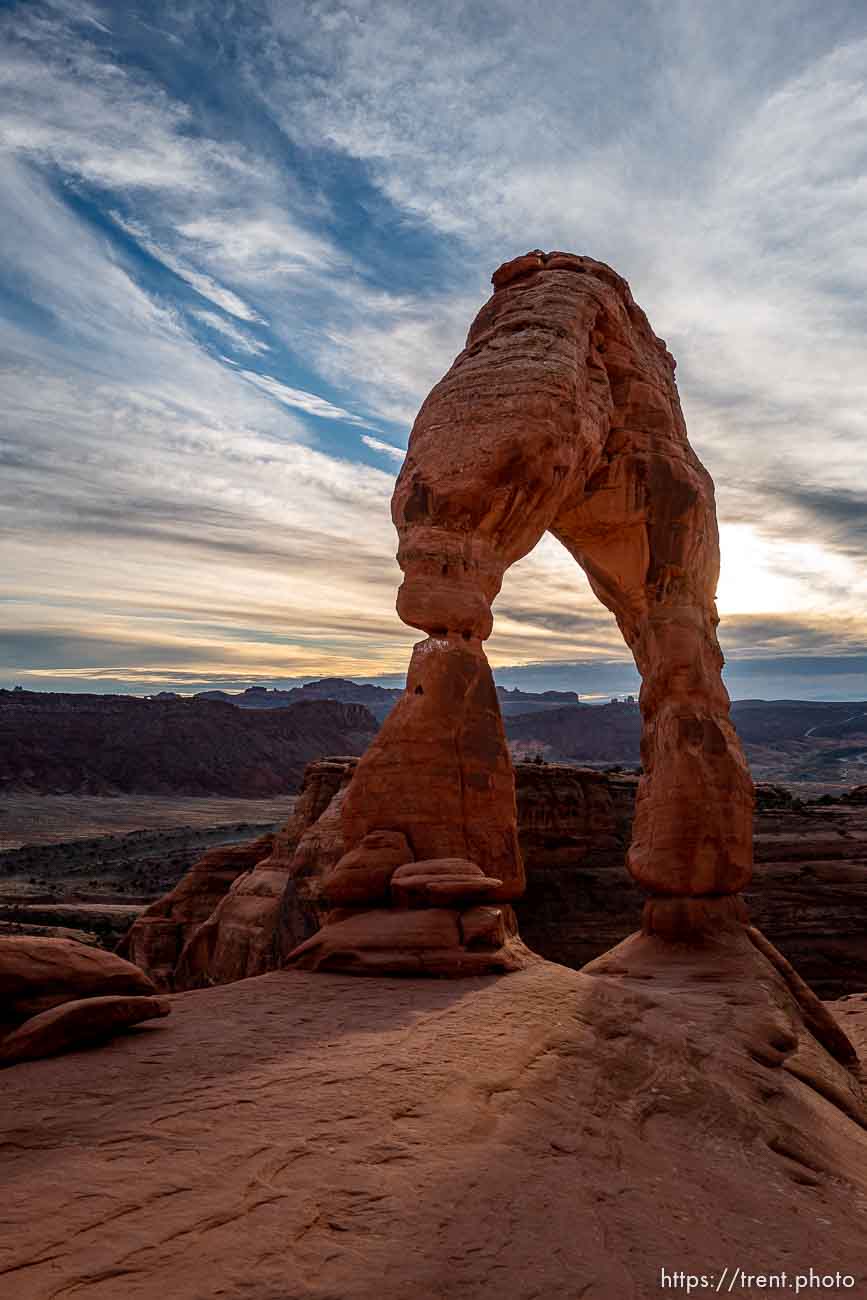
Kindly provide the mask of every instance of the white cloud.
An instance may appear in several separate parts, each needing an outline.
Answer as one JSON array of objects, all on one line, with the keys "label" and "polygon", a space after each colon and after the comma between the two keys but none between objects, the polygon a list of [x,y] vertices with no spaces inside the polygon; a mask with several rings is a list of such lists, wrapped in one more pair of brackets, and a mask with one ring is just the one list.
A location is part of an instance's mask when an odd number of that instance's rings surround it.
[{"label": "white cloud", "polygon": [[406,454],[405,450],[386,442],[368,435],[361,435],[361,441],[371,449],[386,455],[402,463]]},{"label": "white cloud", "polygon": [[159,261],[191,286],[202,296],[208,299],[228,313],[249,322],[260,321],[261,317],[247,304],[230,290],[217,283],[209,276],[187,265],[178,257],[155,241],[141,224],[125,219],[118,212],[114,211],[110,214],[118,226],[141,246],[150,256]]},{"label": "white cloud", "polygon": [[0,146],[54,163],[98,185],[124,190],[155,190],[172,195],[211,196],[228,183],[237,184],[250,174],[250,166],[239,151],[217,141],[199,138],[187,131],[192,116],[188,108],[84,41],[64,22],[60,13],[53,22],[35,6],[31,12],[21,9],[7,19],[0,71]]},{"label": "white cloud", "polygon": [[[269,350],[269,345],[263,341],[255,339],[244,333],[230,322],[213,312],[202,310],[194,310],[192,314],[203,323],[212,329],[217,331],[230,340],[238,350],[251,354],[261,354]],[[234,364],[231,360],[227,358],[230,364]]]},{"label": "white cloud", "polygon": [[[195,311],[191,313],[204,325],[208,325],[210,329],[214,329],[235,344],[239,352],[249,352],[256,355],[270,351],[269,344],[262,341],[258,338],[251,338],[249,334],[245,334],[229,321],[225,320],[215,312],[207,312]],[[236,364],[227,357],[230,365]]]},{"label": "white cloud", "polygon": [[[112,663],[143,670],[190,643],[212,667],[229,632],[238,642],[227,659],[273,672],[281,662],[315,673],[323,662],[361,670],[362,663],[390,657],[389,642],[410,643],[392,610],[397,577],[388,501],[394,478],[368,466],[330,457],[305,444],[306,427],[280,404],[197,347],[172,314],[158,308],[111,258],[110,249],[24,168],[6,166],[0,186],[0,258],[28,288],[34,305],[61,323],[55,331],[36,337],[10,321],[0,324],[0,381],[4,395],[0,501],[6,535],[2,587],[7,632],[100,636],[114,646]],[[280,397],[309,412],[343,418],[343,413],[315,396],[277,387]],[[28,212],[28,240],[17,238]]]},{"label": "white cloud", "polygon": [[368,422],[314,394],[289,386],[273,377],[245,370],[241,372],[247,381],[284,405],[289,407],[296,408],[316,417],[333,420],[339,420],[368,427]]},{"label": "white cloud", "polygon": [[347,261],[328,240],[302,228],[290,220],[286,213],[272,208],[264,208],[248,213],[235,213],[231,215],[198,217],[178,224],[178,234],[219,261],[222,266],[245,279],[254,280],[264,275],[272,276],[284,274],[297,275],[311,267],[329,267]]}]

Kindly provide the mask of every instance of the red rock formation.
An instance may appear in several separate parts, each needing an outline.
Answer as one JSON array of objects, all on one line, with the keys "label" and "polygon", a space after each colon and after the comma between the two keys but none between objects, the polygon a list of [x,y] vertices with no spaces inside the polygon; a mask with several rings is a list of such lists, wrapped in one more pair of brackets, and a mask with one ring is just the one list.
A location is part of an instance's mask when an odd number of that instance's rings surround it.
[{"label": "red rock formation", "polygon": [[66,939],[23,936],[0,936],[0,1022],[12,1026],[65,1002],[104,995],[149,995],[156,991],[153,983],[137,966],[113,954]]},{"label": "red rock formation", "polygon": [[[311,783],[317,782],[316,768],[328,766],[330,770],[323,775],[322,798],[330,790],[334,791],[321,813],[302,830],[294,851],[285,855],[289,865],[286,887],[277,920],[275,950],[278,966],[282,964],[297,944],[317,931],[329,909],[328,901],[323,894],[323,880],[344,854],[342,823],[343,805],[358,759],[330,759],[309,767]],[[311,817],[316,810],[311,802]]]},{"label": "red rock formation", "polygon": [[[578,969],[641,927],[642,893],[624,868],[629,845],[638,776],[557,765],[518,762],[515,767],[519,843],[527,875],[527,891],[514,905],[521,934],[530,948],[548,959]],[[754,921],[824,999],[867,988],[867,945],[863,933],[867,914],[867,806],[843,800],[836,807],[802,806],[780,788],[758,785],[754,841],[758,867],[745,897]],[[357,758],[318,760],[306,769],[304,791],[289,822],[276,836],[272,856],[289,864],[267,968],[279,967],[292,950],[315,934],[331,907],[322,880],[344,853],[339,813]],[[202,983],[225,982],[226,974],[210,966]]]},{"label": "red rock formation", "polygon": [[[309,763],[300,795],[286,824],[275,834],[268,834],[246,844],[217,846],[198,860],[173,890],[147,908],[134,923],[116,950],[143,968],[160,989],[172,991],[226,983],[274,969],[298,942],[316,932],[330,905],[320,897],[323,875],[344,853],[337,794],[348,781],[358,759],[339,756]],[[283,930],[292,937],[280,951],[278,940]],[[281,909],[287,912],[285,927],[277,924]]]},{"label": "red rock formation", "polygon": [[[351,846],[325,875],[317,861],[323,904],[337,907],[325,916],[323,929],[288,955],[288,962],[308,968],[392,973],[465,974],[518,969],[533,957],[514,934],[514,916],[508,908],[509,923],[473,929],[473,952],[462,928],[462,911],[474,902],[507,900],[523,893],[524,875],[517,839],[514,780],[492,676],[480,644],[460,638],[432,639],[415,648],[405,693],[390,716],[385,743],[367,764],[361,760],[345,793],[340,816],[341,844]],[[447,880],[437,866],[443,862],[461,865]],[[407,917],[410,902],[428,911]],[[396,911],[390,914],[381,904],[390,902]],[[347,917],[344,908],[363,909]]]},{"label": "red rock formation", "polygon": [[477,863],[487,874],[503,881],[495,896],[506,901],[522,894],[525,882],[517,838],[514,778],[492,674],[479,641],[453,637],[432,637],[414,648],[405,692],[357,768],[347,794],[342,816],[344,841],[354,847],[372,830],[401,830],[412,846],[411,858],[462,857]]},{"label": "red rock formation", "polygon": [[290,953],[291,964],[301,969],[354,971],[367,974],[419,974],[454,976],[515,971],[538,960],[518,938],[512,908],[476,905],[479,899],[492,899],[504,882],[484,875],[475,863],[455,858],[406,862],[406,842],[400,832],[372,832],[341,860],[323,880],[322,896],[333,901],[342,898],[357,905],[339,907],[327,913],[321,930]]},{"label": "red rock formation", "polygon": [[[481,644],[492,631],[492,606],[507,568],[531,550],[547,530],[555,534],[582,567],[598,597],[614,614],[642,675],[642,768],[628,868],[651,896],[701,899],[736,894],[751,878],[752,783],[730,716],[715,628],[719,553],[712,481],[689,444],[674,379],[674,361],[635,303],[626,282],[604,264],[567,254],[532,252],[497,269],[493,296],[476,316],[463,351],[420,409],[391,503],[404,579],[396,602],[400,618],[428,635],[414,650],[406,691],[361,760],[341,813],[345,849],[354,852],[371,832],[399,831],[417,859],[468,857],[486,876],[503,881],[490,895],[515,899],[523,890],[512,775],[496,693]],[[727,912],[724,906],[650,907],[644,925],[670,931]]]},{"label": "red rock formation", "polygon": [[184,946],[197,930],[213,913],[239,876],[247,872],[269,854],[273,839],[270,834],[248,843],[216,846],[196,862],[173,890],[151,905],[138,917],[117,948],[117,952],[145,970],[158,988],[170,990],[175,987],[174,972]]},{"label": "red rock formation", "polygon": [[238,876],[210,914],[188,936],[174,968],[172,987],[178,990],[227,983],[261,974],[282,964],[277,945],[280,910],[291,906],[295,914],[294,930],[301,936],[315,932],[328,908],[319,898],[322,876],[343,852],[337,799],[342,784],[349,778],[357,759],[339,757],[310,764],[305,773],[302,792],[286,825],[274,836],[270,854],[258,858],[253,868]]},{"label": "red rock formation", "polygon": [[157,990],[141,969],[113,954],[63,938],[20,936],[0,936],[0,1066],[61,1052],[72,1046],[110,1036],[126,1025],[152,1016],[168,1014],[168,1007],[149,996]]},{"label": "red rock formation", "polygon": [[54,1056],[68,1050],[102,1041],[127,1028],[143,1021],[167,1016],[171,1009],[168,1000],[154,997],[110,995],[66,1002],[32,1017],[17,1029],[0,1040],[0,1066],[7,1066],[22,1061]]},{"label": "red rock formation", "polygon": [[174,974],[174,988],[181,989],[201,987],[213,983],[226,983],[260,974],[274,967],[272,951],[276,920],[287,880],[288,862],[269,856],[236,879],[210,916],[193,931],[180,954]]}]

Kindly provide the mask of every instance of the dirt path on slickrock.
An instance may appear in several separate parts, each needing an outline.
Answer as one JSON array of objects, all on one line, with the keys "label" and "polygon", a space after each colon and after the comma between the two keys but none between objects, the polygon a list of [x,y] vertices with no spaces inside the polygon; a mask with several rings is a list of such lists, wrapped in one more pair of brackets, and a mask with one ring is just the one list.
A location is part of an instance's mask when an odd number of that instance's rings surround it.
[{"label": "dirt path on slickrock", "polygon": [[[544,963],[513,976],[457,981],[391,980],[279,972],[229,986],[175,996],[170,1018],[94,1050],[17,1066],[0,1076],[0,1294],[20,1300],[141,1300],[302,1300],[458,1300],[642,1300],[660,1295],[660,1269],[718,1276],[724,1271],[852,1274],[854,1296],[867,1288],[867,1133],[778,1061],[788,1048],[776,1022],[780,991],[755,954],[742,976],[677,959],[664,968],[625,965],[595,976]],[[740,1285],[734,1295],[766,1294]]]}]

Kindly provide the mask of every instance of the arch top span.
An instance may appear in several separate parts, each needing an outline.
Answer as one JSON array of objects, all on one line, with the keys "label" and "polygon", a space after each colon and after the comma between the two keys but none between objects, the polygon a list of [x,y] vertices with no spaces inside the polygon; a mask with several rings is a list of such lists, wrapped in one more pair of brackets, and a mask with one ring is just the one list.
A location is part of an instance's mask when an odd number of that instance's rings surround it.
[{"label": "arch top span", "polygon": [[[621,476],[628,457],[636,461],[631,487],[640,494],[640,474],[659,479],[659,463],[681,462],[681,481],[701,480],[700,490],[712,498],[712,483],[689,446],[675,386],[673,360],[634,301],[626,281],[603,263],[567,254],[532,252],[503,265],[494,274],[495,292],[473,321],[464,350],[421,406],[393,497],[392,516],[399,535],[398,559],[406,575],[397,602],[402,620],[429,633],[453,632],[488,638],[492,625],[491,608],[507,568],[532,549],[546,530],[571,537],[581,525],[595,532],[599,513],[612,493],[612,462]],[[632,527],[642,506],[637,498],[622,502]],[[589,490],[597,499],[595,508],[581,516]]]},{"label": "arch top span", "polygon": [[404,579],[396,603],[402,621],[428,634],[414,651],[407,690],[356,771],[344,805],[343,833],[350,851],[384,829],[401,832],[415,860],[467,859],[499,884],[488,896],[505,901],[520,894],[524,881],[516,830],[513,776],[497,696],[482,644],[492,631],[493,606],[506,570],[551,530],[585,571],[596,596],[612,611],[641,674],[642,767],[628,868],[651,898],[644,912],[647,928],[669,937],[743,920],[733,897],[751,879],[753,787],[722,683],[715,600],[719,553],[713,482],[689,443],[674,376],[676,363],[633,298],[627,282],[604,263],[567,253],[534,250],[499,267],[492,277],[494,291],[470,327],[465,347],[420,408],[391,503]]}]

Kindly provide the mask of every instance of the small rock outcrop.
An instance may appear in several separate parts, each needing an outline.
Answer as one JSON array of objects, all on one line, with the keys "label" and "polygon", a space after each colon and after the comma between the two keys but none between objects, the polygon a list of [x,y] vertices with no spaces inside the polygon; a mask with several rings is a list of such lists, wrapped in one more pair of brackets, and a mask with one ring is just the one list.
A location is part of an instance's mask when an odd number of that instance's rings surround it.
[{"label": "small rock outcrop", "polygon": [[171,1009],[167,1000],[148,996],[130,996],[112,995],[67,1002],[30,1018],[0,1041],[0,1066],[57,1055],[67,1050],[102,1041],[137,1023],[167,1016]]},{"label": "small rock outcrop", "polygon": [[50,1055],[109,1036],[138,1021],[168,1014],[169,1006],[154,998],[155,986],[141,969],[116,955],[63,938],[20,936],[0,936],[0,1066]]},{"label": "small rock outcrop", "polygon": [[0,1014],[5,1023],[14,1024],[68,1001],[111,994],[136,995],[154,994],[155,985],[139,967],[114,954],[67,939],[25,936],[1,936],[0,942]]},{"label": "small rock outcrop", "polygon": [[249,843],[218,846],[204,854],[192,867],[173,890],[149,906],[136,920],[116,949],[117,953],[144,969],[160,989],[174,988],[174,972],[184,947],[201,925],[209,919],[239,877],[247,872],[270,853],[273,837],[265,835]]},{"label": "small rock outcrop", "polygon": [[292,952],[292,964],[302,969],[355,971],[372,974],[422,974],[447,976],[509,972],[523,968],[535,959],[518,937],[513,909],[490,902],[504,882],[484,875],[476,864],[464,859],[407,860],[408,846],[400,832],[370,832],[357,848],[344,856],[322,882],[324,899],[339,905],[326,913],[322,929]]}]

